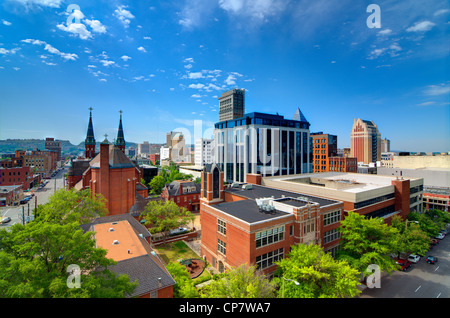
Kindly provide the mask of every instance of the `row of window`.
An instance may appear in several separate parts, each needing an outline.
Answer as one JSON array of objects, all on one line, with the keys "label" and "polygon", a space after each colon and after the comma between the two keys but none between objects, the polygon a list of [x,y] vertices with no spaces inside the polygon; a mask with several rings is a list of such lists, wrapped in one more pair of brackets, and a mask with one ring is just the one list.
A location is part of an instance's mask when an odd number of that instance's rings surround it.
[{"label": "row of window", "polygon": [[[9,171],[8,173],[10,173],[7,175],[11,176],[15,176],[16,174],[16,173],[14,170],[13,172]],[[6,176],[5,175],[5,172],[2,172],[2,177]],[[20,176],[20,171],[17,171],[17,175]],[[26,170],[25,175],[28,175],[28,173]]]}]

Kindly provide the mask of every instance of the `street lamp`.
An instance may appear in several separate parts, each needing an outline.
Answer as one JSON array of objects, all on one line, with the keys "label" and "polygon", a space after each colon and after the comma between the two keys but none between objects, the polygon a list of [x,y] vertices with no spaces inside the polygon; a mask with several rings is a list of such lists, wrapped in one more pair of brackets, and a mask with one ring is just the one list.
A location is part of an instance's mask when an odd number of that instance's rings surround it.
[{"label": "street lamp", "polygon": [[294,282],[294,284],[298,286],[299,284],[300,286],[300,283],[294,280],[285,278],[286,277],[282,277],[283,279],[282,295],[282,298],[284,298],[284,292],[285,280],[289,281]]}]

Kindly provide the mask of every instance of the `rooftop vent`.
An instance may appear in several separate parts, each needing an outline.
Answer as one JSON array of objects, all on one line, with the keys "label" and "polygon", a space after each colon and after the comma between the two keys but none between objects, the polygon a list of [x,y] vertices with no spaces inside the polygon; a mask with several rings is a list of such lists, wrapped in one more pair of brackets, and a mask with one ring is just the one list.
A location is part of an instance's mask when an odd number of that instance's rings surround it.
[{"label": "rooftop vent", "polygon": [[114,240],[113,243],[113,245],[118,245],[119,243],[119,241],[118,240]]},{"label": "rooftop vent", "polygon": [[242,189],[245,190],[251,190],[253,188],[252,185],[253,184],[244,184],[243,186],[242,184]]},{"label": "rooftop vent", "polygon": [[116,230],[114,228],[110,228],[109,227],[108,232],[112,232]]}]

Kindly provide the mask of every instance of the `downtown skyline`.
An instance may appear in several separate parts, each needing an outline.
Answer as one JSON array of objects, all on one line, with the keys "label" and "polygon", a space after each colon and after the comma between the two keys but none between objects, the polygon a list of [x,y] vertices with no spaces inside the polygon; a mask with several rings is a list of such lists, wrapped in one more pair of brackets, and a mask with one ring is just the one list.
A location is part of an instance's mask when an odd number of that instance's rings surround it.
[{"label": "downtown skyline", "polygon": [[[450,5],[442,0],[420,3],[405,1],[384,1],[357,3],[350,1],[238,0],[196,1],[95,1],[29,0],[5,0],[0,6],[0,139],[17,139],[54,137],[77,145],[85,139],[90,106],[93,110],[94,131],[97,142],[107,133],[111,141],[117,134],[120,110],[122,110],[125,139],[132,142],[164,143],[166,133],[182,127],[194,133],[194,120],[202,120],[203,129],[211,128],[218,119],[218,97],[224,92],[235,87],[246,89],[246,112],[277,113],[291,119],[298,106],[311,124],[310,131],[338,135],[338,148],[350,147],[350,133],[354,118],[372,120],[378,126],[382,138],[391,139],[391,149],[407,151],[450,151],[450,31]],[[381,28],[368,29],[366,21],[370,14],[366,10],[370,3],[377,3],[381,10]]]}]

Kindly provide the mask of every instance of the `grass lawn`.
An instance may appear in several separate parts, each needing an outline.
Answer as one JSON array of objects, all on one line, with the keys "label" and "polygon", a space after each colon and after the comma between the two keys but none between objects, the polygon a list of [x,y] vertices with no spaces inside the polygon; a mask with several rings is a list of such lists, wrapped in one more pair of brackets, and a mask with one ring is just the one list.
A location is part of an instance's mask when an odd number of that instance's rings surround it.
[{"label": "grass lawn", "polygon": [[167,263],[171,262],[175,262],[180,259],[185,259],[194,258],[199,259],[200,257],[185,244],[184,241],[179,241],[160,245],[156,248],[163,260]]}]

